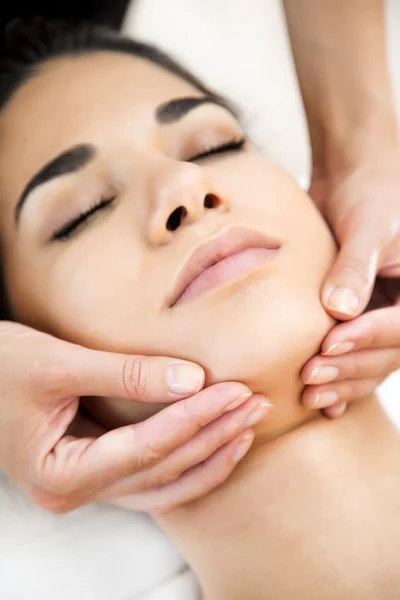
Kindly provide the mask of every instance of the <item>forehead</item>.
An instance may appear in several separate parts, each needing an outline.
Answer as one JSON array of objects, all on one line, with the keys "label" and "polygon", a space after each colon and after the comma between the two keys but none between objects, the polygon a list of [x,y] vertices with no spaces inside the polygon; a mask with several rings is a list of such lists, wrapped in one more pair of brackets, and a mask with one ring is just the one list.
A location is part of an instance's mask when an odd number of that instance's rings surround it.
[{"label": "forehead", "polygon": [[134,136],[139,140],[155,127],[154,113],[158,105],[174,97],[203,95],[180,77],[145,59],[121,53],[99,52],[84,56],[63,58],[50,61],[41,68],[36,76],[26,82],[13,97],[0,116],[1,143],[0,148],[0,180],[3,187],[12,179],[13,195],[20,192],[18,188],[24,184],[35,171],[63,149],[77,144],[90,142],[101,147],[117,136]]}]

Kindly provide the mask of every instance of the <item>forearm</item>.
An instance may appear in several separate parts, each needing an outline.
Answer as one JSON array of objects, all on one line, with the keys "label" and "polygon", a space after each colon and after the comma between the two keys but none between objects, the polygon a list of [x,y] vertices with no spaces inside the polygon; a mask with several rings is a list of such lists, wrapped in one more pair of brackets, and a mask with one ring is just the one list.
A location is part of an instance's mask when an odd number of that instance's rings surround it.
[{"label": "forearm", "polygon": [[313,155],[313,167],[341,170],[354,161],[363,160],[359,155],[378,156],[397,144],[397,130],[395,110],[386,52],[386,39],[383,2],[379,0],[283,0],[294,57],[308,122]]}]

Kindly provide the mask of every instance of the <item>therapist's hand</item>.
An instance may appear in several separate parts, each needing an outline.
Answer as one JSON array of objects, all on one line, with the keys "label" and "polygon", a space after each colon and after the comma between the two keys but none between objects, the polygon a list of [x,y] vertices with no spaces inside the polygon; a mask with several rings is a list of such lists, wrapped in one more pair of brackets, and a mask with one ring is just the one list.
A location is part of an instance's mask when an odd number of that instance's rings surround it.
[{"label": "therapist's hand", "polygon": [[[57,339],[16,323],[0,322],[0,467],[41,507],[54,513],[64,513],[93,501],[107,499],[117,493],[134,493],[135,507],[146,512],[166,510],[203,495],[226,479],[236,464],[248,450],[253,440],[252,425],[262,416],[253,414],[258,409],[265,412],[268,408],[264,398],[253,395],[244,385],[237,383],[218,384],[201,391],[204,383],[204,370],[192,363],[170,358],[146,358],[93,351]],[[170,406],[144,422],[107,432],[91,419],[78,412],[80,396],[109,396],[144,402],[172,402]]]},{"label": "therapist's hand", "polygon": [[302,399],[306,406],[324,410],[326,416],[339,416],[346,409],[346,403],[369,395],[393,371],[400,368],[400,153],[371,163],[361,164],[341,178],[331,181],[314,173],[310,194],[328,221],[339,244],[340,251],[337,259],[322,288],[322,302],[327,311],[338,320],[347,322],[336,325],[322,342],[322,354],[312,358],[303,369],[302,378],[307,385]]}]

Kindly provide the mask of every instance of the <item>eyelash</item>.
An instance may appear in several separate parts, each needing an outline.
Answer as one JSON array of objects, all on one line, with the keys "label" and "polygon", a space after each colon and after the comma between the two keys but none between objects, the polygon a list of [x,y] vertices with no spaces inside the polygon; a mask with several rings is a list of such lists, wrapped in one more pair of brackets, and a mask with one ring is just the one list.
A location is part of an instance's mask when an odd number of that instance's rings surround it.
[{"label": "eyelash", "polygon": [[111,203],[115,200],[115,196],[111,198],[103,198],[97,203],[93,205],[87,210],[81,213],[76,217],[72,219],[65,224],[52,235],[51,241],[64,241],[71,237],[72,234],[76,232],[79,227],[86,225],[90,217],[99,211],[111,205]]},{"label": "eyelash", "polygon": [[[86,225],[88,222],[90,217],[99,211],[111,205],[115,198],[116,197],[110,198],[103,198],[97,203],[93,205],[87,210],[75,217],[65,224],[52,235],[51,241],[66,241],[82,226]],[[233,140],[213,147],[191,158],[186,160],[186,162],[191,162],[206,158],[215,155],[227,152],[233,152],[242,150],[246,141],[245,137],[238,140]]]},{"label": "eyelash", "polygon": [[226,143],[214,146],[203,152],[190,158],[185,162],[191,162],[199,160],[214,155],[226,152],[238,151],[242,150],[246,141],[244,137],[238,140],[233,139]]}]

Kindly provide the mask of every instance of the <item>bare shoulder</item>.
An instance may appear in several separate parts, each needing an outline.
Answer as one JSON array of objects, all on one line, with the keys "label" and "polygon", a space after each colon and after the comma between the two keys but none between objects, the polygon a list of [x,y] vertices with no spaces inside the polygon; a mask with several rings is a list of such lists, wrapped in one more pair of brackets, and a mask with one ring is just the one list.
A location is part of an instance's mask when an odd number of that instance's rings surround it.
[{"label": "bare shoulder", "polygon": [[[254,462],[253,477],[259,477],[258,485],[265,488],[264,515],[270,547],[284,546],[286,558],[294,575],[304,582],[305,589],[310,581],[319,582],[321,588],[318,598],[325,598],[328,582],[335,591],[331,597],[374,598],[397,599],[400,583],[398,549],[400,542],[400,436],[377,402],[369,401],[362,407],[355,404],[342,419],[334,421],[319,419],[295,430],[263,448],[259,447],[252,457]],[[306,564],[297,570],[298,550],[301,539],[302,556],[307,556]],[[339,581],[345,590],[355,589],[354,595],[347,596],[335,587]],[[352,568],[356,563],[359,567],[356,571]]]}]

